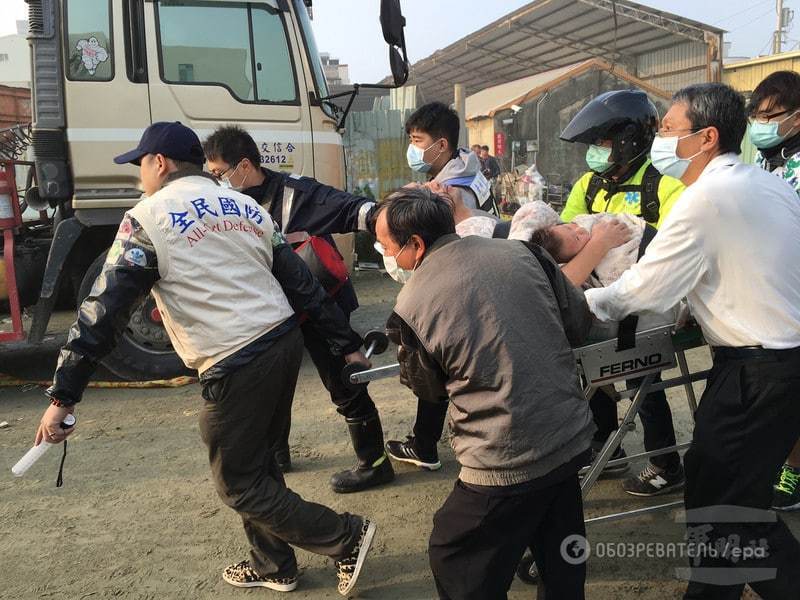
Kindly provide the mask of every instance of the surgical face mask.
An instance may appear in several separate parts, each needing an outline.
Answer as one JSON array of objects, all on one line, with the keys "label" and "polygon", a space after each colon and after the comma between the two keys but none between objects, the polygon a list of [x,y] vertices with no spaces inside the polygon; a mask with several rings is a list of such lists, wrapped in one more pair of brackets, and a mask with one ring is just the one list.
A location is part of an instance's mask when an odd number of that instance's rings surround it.
[{"label": "surgical face mask", "polygon": [[238,169],[241,164],[241,160],[233,170],[233,172],[229,175],[224,175],[220,177],[220,184],[223,188],[230,189],[234,191],[240,191],[245,188],[243,185],[235,186],[231,184],[231,179]]},{"label": "surgical face mask", "polygon": [[702,131],[702,130],[683,136],[664,137],[657,134],[651,148],[651,161],[653,165],[660,173],[674,178],[679,179],[683,176],[694,158],[698,156],[703,152],[702,150],[687,158],[681,158],[677,156],[677,147],[680,140],[696,135]]},{"label": "surgical face mask", "polygon": [[399,283],[404,284],[408,281],[413,273],[413,270],[407,270],[399,267],[396,261],[396,257],[402,253],[410,240],[409,239],[395,256],[385,256],[385,250],[380,242],[376,242],[374,246],[377,251],[382,255],[385,268],[388,275],[393,279]]},{"label": "surgical face mask", "polygon": [[609,148],[592,144],[588,147],[586,155],[586,163],[591,170],[597,173],[603,173],[611,167],[610,157],[612,150]]},{"label": "surgical face mask", "polygon": [[[426,173],[432,168],[432,163],[424,161],[424,156],[425,152],[437,144],[439,140],[438,140],[426,148],[421,149],[413,144],[409,144],[407,151],[407,161],[410,168],[415,171],[421,173]],[[434,160],[438,159],[440,152]]]},{"label": "surgical face mask", "polygon": [[781,143],[790,136],[792,132],[795,128],[793,127],[784,135],[780,135],[778,132],[780,125],[790,118],[794,118],[798,111],[796,110],[780,121],[772,121],[764,123],[757,121],[751,123],[749,129],[750,140],[759,150],[773,148]]}]

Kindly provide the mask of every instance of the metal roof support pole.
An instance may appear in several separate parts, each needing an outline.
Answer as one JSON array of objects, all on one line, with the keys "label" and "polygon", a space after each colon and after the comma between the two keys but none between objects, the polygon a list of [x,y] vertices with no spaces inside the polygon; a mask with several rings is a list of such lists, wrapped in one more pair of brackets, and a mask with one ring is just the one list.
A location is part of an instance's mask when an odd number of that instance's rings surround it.
[{"label": "metal roof support pole", "polygon": [[467,131],[465,115],[466,109],[464,88],[463,84],[454,84],[454,107],[459,116],[459,132],[458,147],[466,147],[467,143]]}]

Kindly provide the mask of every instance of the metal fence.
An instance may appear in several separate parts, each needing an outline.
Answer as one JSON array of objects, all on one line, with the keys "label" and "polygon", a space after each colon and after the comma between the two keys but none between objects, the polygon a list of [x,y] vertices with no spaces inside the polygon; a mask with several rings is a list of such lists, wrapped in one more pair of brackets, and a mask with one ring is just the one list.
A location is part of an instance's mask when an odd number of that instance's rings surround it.
[{"label": "metal fence", "polygon": [[406,154],[408,139],[404,129],[404,123],[413,110],[375,110],[368,112],[355,112],[348,115],[344,139],[347,168],[347,186],[349,191],[381,199],[389,192],[411,181],[424,181],[423,177],[410,170],[406,160]]}]

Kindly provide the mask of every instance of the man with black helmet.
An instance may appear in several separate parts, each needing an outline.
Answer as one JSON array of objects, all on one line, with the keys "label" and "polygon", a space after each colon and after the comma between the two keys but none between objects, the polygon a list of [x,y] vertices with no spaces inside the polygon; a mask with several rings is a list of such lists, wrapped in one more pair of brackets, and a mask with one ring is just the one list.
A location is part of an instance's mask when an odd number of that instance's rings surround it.
[{"label": "man with black helmet", "polygon": [[[588,144],[586,162],[590,169],[574,185],[561,216],[562,221],[570,222],[576,215],[601,212],[635,214],[657,229],[685,188],[680,181],[660,174],[651,164],[649,153],[659,122],[657,109],[644,92],[633,90],[617,90],[603,93],[584,106],[561,133],[561,140]],[[684,478],[679,455],[675,452],[650,458],[648,465],[637,475],[623,482],[623,489],[630,494],[640,496],[654,496],[677,490],[683,486]],[[643,426],[645,449],[649,452],[676,444],[671,412],[663,390],[647,395],[638,413]],[[607,438],[618,426],[615,401],[600,389],[592,399],[591,406],[598,429],[594,442],[595,451],[601,449]],[[628,467],[624,463],[607,471],[624,470]],[[613,458],[625,457],[621,446]]]}]

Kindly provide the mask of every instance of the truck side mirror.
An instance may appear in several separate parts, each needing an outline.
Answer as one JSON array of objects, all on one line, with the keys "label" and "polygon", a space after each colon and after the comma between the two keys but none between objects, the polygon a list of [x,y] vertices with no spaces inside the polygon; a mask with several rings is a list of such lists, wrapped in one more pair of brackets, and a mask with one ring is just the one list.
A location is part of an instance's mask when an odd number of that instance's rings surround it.
[{"label": "truck side mirror", "polygon": [[399,0],[381,0],[381,6],[380,21],[384,39],[390,47],[389,52],[390,66],[395,86],[400,87],[408,80],[409,68],[404,36],[405,19],[402,14]]},{"label": "truck side mirror", "polygon": [[399,50],[394,46],[390,46],[389,53],[391,71],[395,86],[398,87],[402,86],[407,80],[409,75],[409,66],[407,61],[401,55]]}]

